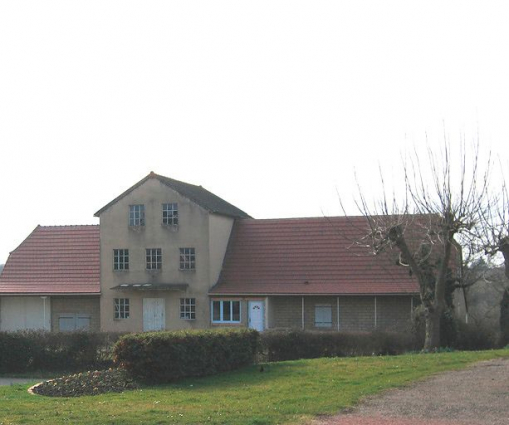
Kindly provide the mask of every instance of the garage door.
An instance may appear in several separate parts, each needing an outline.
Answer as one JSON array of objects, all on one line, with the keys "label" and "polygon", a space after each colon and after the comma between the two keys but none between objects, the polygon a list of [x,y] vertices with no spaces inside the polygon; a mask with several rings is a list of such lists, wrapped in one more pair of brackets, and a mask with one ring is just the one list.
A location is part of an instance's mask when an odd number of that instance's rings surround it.
[{"label": "garage door", "polygon": [[0,330],[5,331],[27,330],[31,329],[35,330],[42,329],[50,331],[51,327],[50,320],[51,316],[50,301],[50,297],[2,297],[0,300]]}]

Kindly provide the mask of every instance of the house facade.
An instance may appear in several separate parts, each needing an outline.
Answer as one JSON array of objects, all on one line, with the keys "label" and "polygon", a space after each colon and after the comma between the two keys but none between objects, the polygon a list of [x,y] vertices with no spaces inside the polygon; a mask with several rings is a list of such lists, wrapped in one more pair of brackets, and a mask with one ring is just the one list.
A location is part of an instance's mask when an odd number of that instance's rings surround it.
[{"label": "house facade", "polygon": [[100,218],[101,240],[101,303],[102,331],[143,331],[169,329],[207,328],[210,324],[208,291],[217,282],[233,225],[235,220],[250,217],[244,212],[202,188],[173,180],[152,173],[95,214]]},{"label": "house facade", "polygon": [[100,295],[100,263],[99,226],[37,226],[31,234],[10,255],[0,277],[0,331],[13,331],[31,329],[37,329],[57,331],[71,331],[81,329],[98,331],[100,327],[99,299]]},{"label": "house facade", "polygon": [[[0,330],[39,328],[56,331],[75,328],[119,332],[133,332],[233,326],[244,326],[262,330],[273,328],[287,328],[352,331],[380,329],[398,330],[409,326],[413,308],[418,298],[418,284],[404,268],[396,266],[390,253],[374,256],[354,242],[365,235],[367,222],[363,217],[310,218],[261,220],[252,218],[241,210],[201,187],[151,173],[96,212],[100,226],[39,227],[10,255],[0,279]],[[40,243],[41,234],[54,242]],[[30,257],[35,251],[41,256],[35,261]],[[76,256],[62,255],[65,251],[74,252]],[[80,255],[89,251],[90,257]],[[86,281],[90,286],[79,286]]]}]

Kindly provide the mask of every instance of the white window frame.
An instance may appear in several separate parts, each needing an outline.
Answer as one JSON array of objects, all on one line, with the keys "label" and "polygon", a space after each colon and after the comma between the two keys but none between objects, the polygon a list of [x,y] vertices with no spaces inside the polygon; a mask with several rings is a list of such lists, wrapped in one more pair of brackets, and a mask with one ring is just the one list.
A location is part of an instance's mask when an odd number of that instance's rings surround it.
[{"label": "white window frame", "polygon": [[195,320],[196,318],[196,299],[194,298],[180,298],[180,319],[185,320]]},{"label": "white window frame", "polygon": [[[315,304],[315,321],[314,326],[318,328],[332,328],[332,304]],[[327,319],[324,315],[328,315],[330,317],[330,321],[325,319]],[[323,312],[322,313],[321,317],[319,317],[319,311]]]},{"label": "white window frame", "polygon": [[114,249],[113,252],[113,267],[114,271],[128,271],[129,269],[129,250],[127,249]]},{"label": "white window frame", "polygon": [[162,249],[160,248],[147,248],[146,251],[146,270],[152,271],[155,270],[161,270],[162,268]]},{"label": "white window frame", "polygon": [[190,248],[179,248],[180,255],[179,256],[179,270],[196,270],[196,255],[195,248],[188,247]]},{"label": "white window frame", "polygon": [[[211,319],[212,323],[241,323],[242,313],[242,304],[240,300],[211,300]],[[224,309],[225,303],[230,303],[230,320],[224,320]],[[238,303],[239,308],[238,309],[239,313],[238,314],[238,320],[234,320],[233,317],[234,310],[233,309],[233,303]],[[219,312],[220,316],[219,319],[214,319],[214,303],[219,303]]]},{"label": "white window frame", "polygon": [[138,204],[134,205],[130,205],[129,208],[129,226],[133,227],[137,227],[144,226],[145,224],[145,205],[143,204]]},{"label": "white window frame", "polygon": [[178,204],[176,203],[166,203],[162,204],[162,225],[176,226],[179,224],[178,221]]},{"label": "white window frame", "polygon": [[128,298],[114,298],[114,319],[126,319],[130,317],[130,299]]}]

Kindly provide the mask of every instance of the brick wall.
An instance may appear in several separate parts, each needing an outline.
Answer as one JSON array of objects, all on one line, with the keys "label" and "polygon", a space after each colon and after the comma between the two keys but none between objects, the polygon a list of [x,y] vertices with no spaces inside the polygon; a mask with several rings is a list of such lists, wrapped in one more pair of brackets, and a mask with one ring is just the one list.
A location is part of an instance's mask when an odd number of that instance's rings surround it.
[{"label": "brick wall", "polygon": [[[339,302],[339,331],[371,331],[375,329],[375,297],[370,296],[362,297],[352,297],[308,297],[304,297],[304,324],[306,330],[338,330],[338,300]],[[376,301],[376,323],[377,329],[394,330],[408,329],[411,317],[411,297],[402,296],[387,297],[377,296]],[[302,297],[271,297],[269,301],[269,328],[302,328]],[[330,307],[332,322],[330,327],[315,326],[315,309],[317,305]]]},{"label": "brick wall", "polygon": [[85,314],[90,315],[91,319],[90,324],[90,331],[98,332],[100,329],[100,312],[99,297],[51,297],[51,327],[52,331],[59,332],[59,315],[63,313]]}]

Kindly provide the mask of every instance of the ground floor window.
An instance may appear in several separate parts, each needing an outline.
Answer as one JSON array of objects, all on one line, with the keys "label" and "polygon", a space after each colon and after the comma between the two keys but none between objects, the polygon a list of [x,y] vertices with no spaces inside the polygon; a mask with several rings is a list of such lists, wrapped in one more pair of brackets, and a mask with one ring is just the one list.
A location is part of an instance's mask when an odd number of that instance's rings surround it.
[{"label": "ground floor window", "polygon": [[315,327],[332,327],[332,305],[315,305]]},{"label": "ground floor window", "polygon": [[180,301],[180,318],[186,320],[195,320],[196,316],[195,307],[196,307],[196,303],[195,298],[181,298]]},{"label": "ground floor window", "polygon": [[115,298],[114,301],[114,318],[117,319],[124,319],[129,318],[129,299],[127,298]]},{"label": "ground floor window", "polygon": [[58,315],[59,331],[62,332],[81,330],[90,330],[91,315],[87,314],[63,313]]},{"label": "ground floor window", "polygon": [[219,300],[217,301],[212,301],[212,323],[240,323],[240,301],[230,301]]}]

